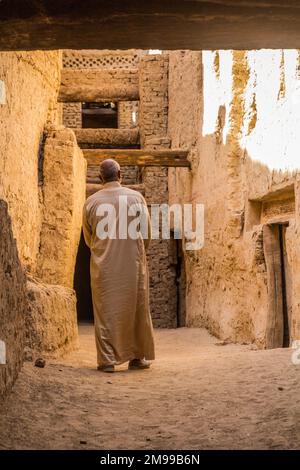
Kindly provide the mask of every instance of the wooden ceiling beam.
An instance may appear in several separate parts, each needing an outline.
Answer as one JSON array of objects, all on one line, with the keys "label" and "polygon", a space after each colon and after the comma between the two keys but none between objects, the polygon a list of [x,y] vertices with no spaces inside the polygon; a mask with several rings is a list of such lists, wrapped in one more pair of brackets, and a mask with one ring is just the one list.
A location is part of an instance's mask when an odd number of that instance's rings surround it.
[{"label": "wooden ceiling beam", "polygon": [[129,149],[83,149],[83,153],[87,161],[88,165],[95,165],[99,164],[106,159],[116,159],[121,166],[151,166],[174,167],[190,167],[190,163],[187,158],[188,156],[188,151],[184,150],[165,150]]}]

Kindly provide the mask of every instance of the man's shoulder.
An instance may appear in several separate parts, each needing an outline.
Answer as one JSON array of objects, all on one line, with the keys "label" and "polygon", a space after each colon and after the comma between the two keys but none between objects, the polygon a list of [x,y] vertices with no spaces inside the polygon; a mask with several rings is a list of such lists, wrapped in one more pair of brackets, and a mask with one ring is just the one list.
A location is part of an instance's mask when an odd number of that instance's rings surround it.
[{"label": "man's shoulder", "polygon": [[127,196],[139,201],[140,202],[144,202],[144,198],[142,194],[138,191],[131,188],[129,188],[125,186],[119,186],[117,194],[115,191],[112,193],[107,193],[103,188],[99,190],[93,194],[88,197],[85,202],[85,207],[87,208],[91,208],[94,206],[103,202],[107,202],[107,198],[118,195],[121,196]]},{"label": "man's shoulder", "polygon": [[133,196],[141,200],[145,199],[144,198],[142,194],[138,191],[128,187],[124,186],[122,186],[123,193],[124,193],[129,196]]},{"label": "man's shoulder", "polygon": [[103,189],[100,189],[88,197],[85,202],[85,206],[90,206],[94,204],[92,203],[98,202],[96,201],[101,200],[103,193]]}]

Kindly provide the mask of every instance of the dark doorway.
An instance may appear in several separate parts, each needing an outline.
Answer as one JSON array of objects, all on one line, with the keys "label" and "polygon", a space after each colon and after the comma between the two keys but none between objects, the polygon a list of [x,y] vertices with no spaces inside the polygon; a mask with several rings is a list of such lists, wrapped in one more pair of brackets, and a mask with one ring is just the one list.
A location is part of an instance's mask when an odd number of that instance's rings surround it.
[{"label": "dark doorway", "polygon": [[[77,254],[74,278],[74,288],[76,292],[77,300],[77,314],[78,322],[93,322],[93,312],[92,297],[90,283],[90,250],[85,243],[82,232]],[[174,318],[175,322],[174,326],[181,327],[186,326],[186,279],[184,255],[182,248],[182,240],[171,237],[172,257],[172,262],[170,265],[170,269],[174,270],[174,291],[171,292]],[[151,294],[151,283],[150,285],[150,296]]]},{"label": "dark doorway", "polygon": [[117,103],[109,102],[97,103],[92,102],[88,103],[82,103],[82,128],[118,128],[118,108]]},{"label": "dark doorway", "polygon": [[84,238],[82,232],[77,254],[74,278],[74,288],[76,292],[77,298],[77,314],[79,322],[93,322],[93,312],[92,297],[90,283],[90,250],[85,243]]},{"label": "dark doorway", "polygon": [[174,231],[170,230],[170,238],[171,258],[172,262],[170,264],[170,274],[174,272],[174,290],[171,294],[175,302],[175,306],[173,303],[173,308],[176,307],[176,312],[175,324],[177,328],[184,327],[186,326],[186,281],[185,264],[184,255],[182,247],[182,239],[177,239],[174,235]]},{"label": "dark doorway", "polygon": [[175,240],[177,249],[177,264],[176,268],[177,294],[177,327],[182,327],[186,326],[186,278],[185,265],[184,254],[182,248],[182,240],[180,239]]},{"label": "dark doorway", "polygon": [[287,225],[279,225],[279,236],[281,257],[282,275],[283,304],[283,347],[290,347],[290,327],[291,305],[291,274],[290,267],[287,256],[286,241],[286,233]]},{"label": "dark doorway", "polygon": [[264,250],[268,279],[268,285],[269,307],[266,332],[266,348],[290,347],[290,327],[291,305],[291,272],[287,257],[286,242],[286,235],[287,223],[273,224],[264,226],[263,232]]}]

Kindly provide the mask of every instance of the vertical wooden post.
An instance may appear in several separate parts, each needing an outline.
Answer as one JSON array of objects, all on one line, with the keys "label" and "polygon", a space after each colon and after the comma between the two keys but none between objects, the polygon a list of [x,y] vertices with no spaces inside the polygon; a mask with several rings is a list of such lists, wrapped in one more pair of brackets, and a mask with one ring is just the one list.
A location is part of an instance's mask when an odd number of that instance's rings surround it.
[{"label": "vertical wooden post", "polygon": [[266,333],[266,348],[277,348],[283,346],[283,335],[284,331],[283,316],[282,280],[282,271],[280,246],[279,233],[279,226],[274,224],[272,225],[265,225],[263,228],[263,232],[264,252],[267,270],[268,290],[268,299],[269,297],[268,307]]}]

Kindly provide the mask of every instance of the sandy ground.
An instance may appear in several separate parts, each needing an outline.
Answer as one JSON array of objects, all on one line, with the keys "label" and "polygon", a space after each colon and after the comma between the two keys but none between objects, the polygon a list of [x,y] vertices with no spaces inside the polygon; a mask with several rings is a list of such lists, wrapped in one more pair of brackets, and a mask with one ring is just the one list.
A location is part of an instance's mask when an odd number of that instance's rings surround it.
[{"label": "sandy ground", "polygon": [[105,374],[95,370],[95,350],[92,326],[82,326],[80,330],[80,350],[59,361],[48,362],[44,369],[35,368],[32,363],[26,363],[12,393],[0,408],[0,449],[225,449],[265,449],[300,448],[300,367],[291,363],[291,350],[283,349],[263,351],[252,350],[250,346],[216,345],[218,340],[209,336],[205,330],[198,329],[156,330],[157,359],[149,371],[128,371],[124,365],[114,374]]}]

